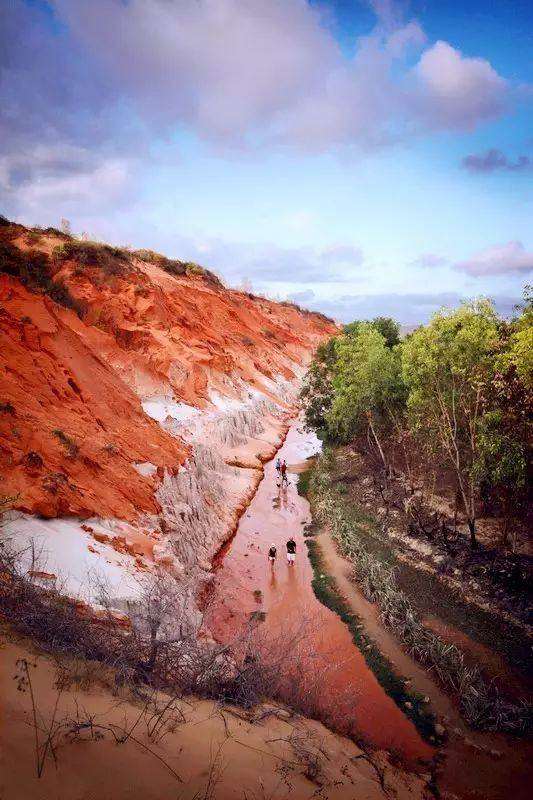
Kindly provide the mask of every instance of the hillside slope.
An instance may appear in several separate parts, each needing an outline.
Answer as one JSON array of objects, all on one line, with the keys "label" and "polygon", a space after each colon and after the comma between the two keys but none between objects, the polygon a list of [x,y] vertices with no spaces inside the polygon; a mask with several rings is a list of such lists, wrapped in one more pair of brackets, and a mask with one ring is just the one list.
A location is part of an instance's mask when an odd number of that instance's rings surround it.
[{"label": "hillside slope", "polygon": [[4,220],[0,228],[0,359],[2,374],[0,393],[0,468],[3,495],[13,498],[3,534],[22,549],[32,541],[40,547],[39,571],[44,582],[62,579],[68,593],[94,599],[86,577],[96,569],[112,586],[118,602],[139,592],[131,577],[159,562],[180,581],[194,574],[195,592],[215,553],[231,532],[261,476],[261,462],[273,454],[283,435],[303,370],[318,342],[335,328],[325,317],[223,287],[216,277],[196,265],[170,260],[149,251],[132,252],[76,240],[52,229],[32,231]]}]

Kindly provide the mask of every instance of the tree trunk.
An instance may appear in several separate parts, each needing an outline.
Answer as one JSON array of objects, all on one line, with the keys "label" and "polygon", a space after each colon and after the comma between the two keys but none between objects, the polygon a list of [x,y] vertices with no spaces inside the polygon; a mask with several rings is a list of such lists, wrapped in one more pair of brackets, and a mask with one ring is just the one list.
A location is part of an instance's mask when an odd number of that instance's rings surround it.
[{"label": "tree trunk", "polygon": [[388,472],[388,465],[382,448],[372,423],[372,419],[370,413],[368,416],[369,426],[377,446],[383,463],[387,474]]},{"label": "tree trunk", "polygon": [[508,494],[507,494],[504,501],[504,521],[502,535],[500,545],[503,549],[506,549],[508,545],[509,531],[509,527],[511,511],[511,504],[510,499]]},{"label": "tree trunk", "polygon": [[475,519],[468,517],[467,521],[470,534],[470,544],[472,549],[476,549],[478,546],[476,535],[476,523]]}]

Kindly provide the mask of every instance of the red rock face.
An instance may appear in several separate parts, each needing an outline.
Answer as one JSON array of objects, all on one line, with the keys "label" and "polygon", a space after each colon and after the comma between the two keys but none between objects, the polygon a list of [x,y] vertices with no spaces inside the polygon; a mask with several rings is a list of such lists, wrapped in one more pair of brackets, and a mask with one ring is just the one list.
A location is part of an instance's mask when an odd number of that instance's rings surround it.
[{"label": "red rock face", "polygon": [[[144,413],[139,399],[160,392],[201,408],[209,406],[209,390],[236,396],[227,378],[240,380],[268,394],[268,378],[281,375],[291,381],[295,364],[304,364],[320,340],[336,330],[331,322],[318,315],[224,288],[205,274],[171,276],[160,267],[128,254],[103,266],[85,263],[82,257],[51,256],[54,249],[65,243],[58,236],[44,234],[35,242],[25,228],[13,225],[0,228],[4,259],[0,276],[0,451],[1,494],[14,497],[13,507],[49,518],[69,515],[111,517],[132,520],[141,512],[159,512],[153,493],[164,470],[176,471],[189,454],[188,446],[169,434]],[[64,285],[78,313],[57,303],[41,275],[39,285],[13,262],[14,247],[19,253],[44,253],[50,281]],[[158,468],[152,477],[140,475],[133,464],[146,461]]]}]

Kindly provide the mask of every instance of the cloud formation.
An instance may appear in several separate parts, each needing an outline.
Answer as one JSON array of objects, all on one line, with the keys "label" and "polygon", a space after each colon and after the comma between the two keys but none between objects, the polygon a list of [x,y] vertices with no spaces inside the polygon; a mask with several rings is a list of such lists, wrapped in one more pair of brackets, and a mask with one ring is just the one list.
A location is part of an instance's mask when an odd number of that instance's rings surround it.
[{"label": "cloud formation", "polygon": [[111,207],[116,210],[131,191],[135,169],[131,160],[112,156],[106,157],[85,148],[67,144],[38,144],[18,153],[13,152],[0,156],[0,187],[4,200],[6,213],[16,216],[22,212],[27,218],[35,214],[35,219],[28,219],[33,223],[39,219],[44,207],[49,214],[54,209],[57,220],[66,213],[107,213]]},{"label": "cloud formation", "polygon": [[464,168],[473,173],[490,173],[498,171],[517,172],[527,171],[533,168],[533,161],[529,156],[521,155],[514,162],[500,150],[496,149],[490,149],[483,154],[470,154],[463,158],[461,163]]},{"label": "cloud formation", "polygon": [[[288,146],[313,153],[344,145],[373,149],[432,129],[470,129],[504,111],[510,86],[485,59],[467,57],[444,41],[427,47],[425,34],[416,20],[403,22],[396,3],[385,0],[369,0],[379,20],[374,30],[358,39],[352,57],[341,50],[322,7],[302,0],[199,0],[189,3],[164,0],[49,0],[56,16],[53,21],[36,7],[14,0],[12,17],[3,35],[4,69],[7,77],[2,104],[4,128],[11,139],[22,134],[58,137],[73,144],[120,147],[145,134],[164,136],[186,129],[216,145],[228,148],[248,148]],[[413,68],[413,56],[423,51]]]},{"label": "cloud formation", "polygon": [[414,70],[415,75],[419,82],[419,94],[415,98],[416,107],[429,126],[436,128],[463,130],[472,130],[481,122],[491,120],[502,114],[509,99],[509,85],[485,59],[467,57],[445,41],[437,41],[433,46],[424,52]]},{"label": "cloud formation", "polygon": [[436,267],[443,266],[447,263],[447,259],[437,254],[431,253],[423,253],[417,258],[412,262],[413,266],[425,268],[432,268]]},{"label": "cloud formation", "polygon": [[456,269],[474,276],[506,275],[512,273],[526,273],[533,270],[533,251],[528,252],[520,241],[511,241],[505,244],[495,245],[478,252],[470,258],[455,265]]},{"label": "cloud formation", "polygon": [[330,283],[334,284],[358,281],[363,277],[363,254],[360,248],[350,245],[338,245],[320,250],[312,247],[282,247],[271,244],[261,244],[231,243],[216,238],[197,244],[191,241],[180,242],[181,256],[197,261],[221,274],[229,283],[236,285],[245,279],[260,288],[277,284],[300,284],[306,287],[309,283],[320,284]]},{"label": "cloud formation", "polygon": [[[370,295],[344,295],[332,300],[325,300],[315,299],[308,304],[314,310],[318,310],[342,322],[347,323],[356,319],[370,319],[380,315],[391,316],[403,325],[412,326],[422,323],[427,322],[432,315],[444,307],[455,307],[461,302],[472,298],[457,292],[443,292],[439,293],[385,293]],[[493,297],[497,310],[505,316],[511,315],[520,298],[502,295]]]},{"label": "cloud formation", "polygon": [[287,299],[295,303],[299,304],[303,304],[310,303],[315,298],[315,294],[313,290],[309,289],[300,292],[296,292],[288,295]]}]

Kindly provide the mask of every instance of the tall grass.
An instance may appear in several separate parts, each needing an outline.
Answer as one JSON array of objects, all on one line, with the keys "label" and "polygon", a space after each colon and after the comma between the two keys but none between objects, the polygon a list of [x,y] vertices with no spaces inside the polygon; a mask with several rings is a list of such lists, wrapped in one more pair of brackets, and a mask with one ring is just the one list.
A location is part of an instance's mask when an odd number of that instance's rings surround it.
[{"label": "tall grass", "polygon": [[512,702],[505,699],[494,682],[487,682],[478,667],[467,665],[463,652],[455,645],[446,642],[423,624],[411,603],[398,586],[394,568],[384,563],[365,547],[347,506],[347,501],[341,489],[332,479],[333,455],[329,453],[322,457],[314,470],[310,483],[314,512],[320,522],[329,526],[332,535],[342,553],[353,565],[352,579],[358,583],[367,599],[378,604],[382,622],[393,631],[412,656],[435,673],[443,686],[457,696],[464,719],[474,728],[524,734],[532,729],[533,709],[528,701]]}]

